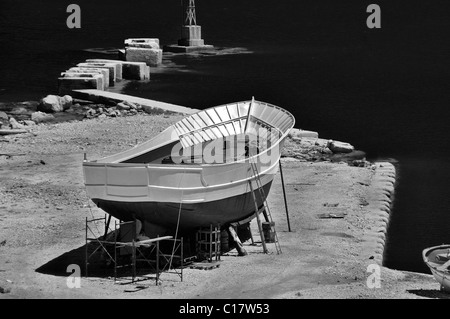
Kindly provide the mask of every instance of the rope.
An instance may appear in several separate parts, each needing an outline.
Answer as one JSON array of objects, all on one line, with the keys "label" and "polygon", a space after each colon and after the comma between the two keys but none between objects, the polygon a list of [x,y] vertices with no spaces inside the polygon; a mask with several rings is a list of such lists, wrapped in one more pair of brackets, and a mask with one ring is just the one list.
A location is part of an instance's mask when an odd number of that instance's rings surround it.
[{"label": "rope", "polygon": [[[183,197],[184,193],[184,189],[183,187],[181,194],[179,209],[178,213],[177,224],[172,251],[169,264],[169,270],[171,269],[172,265],[173,257],[175,253],[176,245],[176,240],[178,235],[180,219],[181,216],[182,202]],[[186,171],[185,168],[182,176],[181,176],[178,188],[180,188],[181,182],[183,178]]]}]

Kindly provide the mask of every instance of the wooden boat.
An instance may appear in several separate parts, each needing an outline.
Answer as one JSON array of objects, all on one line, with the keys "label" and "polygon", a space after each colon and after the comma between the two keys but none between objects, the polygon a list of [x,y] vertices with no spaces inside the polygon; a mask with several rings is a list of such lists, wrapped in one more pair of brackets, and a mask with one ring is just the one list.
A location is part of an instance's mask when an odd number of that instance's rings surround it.
[{"label": "wooden boat", "polygon": [[274,176],[277,172],[282,147],[285,139],[296,121],[291,113],[279,107],[253,99],[219,106],[200,111],[186,117],[169,127],[154,138],[127,151],[94,161],[83,161],[83,169],[86,189],[89,196],[96,205],[111,215],[123,221],[137,219],[142,222],[146,233],[152,232],[161,235],[177,228],[181,231],[188,231],[200,227],[219,224],[223,226],[233,222],[238,222],[255,216],[255,205],[249,182],[250,181],[258,200],[259,208],[263,206],[259,192],[258,183],[263,189],[266,197],[269,192]]},{"label": "wooden boat", "polygon": [[430,269],[435,279],[439,282],[441,286],[441,290],[450,293],[450,245],[441,245],[428,248],[423,250],[423,259],[425,263]]}]

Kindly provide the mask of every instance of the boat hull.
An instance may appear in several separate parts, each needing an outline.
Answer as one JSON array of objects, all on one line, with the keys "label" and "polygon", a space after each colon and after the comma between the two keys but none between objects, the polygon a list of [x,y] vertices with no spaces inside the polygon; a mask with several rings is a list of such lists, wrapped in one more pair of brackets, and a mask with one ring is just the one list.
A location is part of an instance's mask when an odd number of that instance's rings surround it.
[{"label": "boat hull", "polygon": [[[196,228],[212,225],[218,225],[225,226],[231,223],[241,221],[255,214],[255,205],[254,198],[251,191],[243,194],[221,199],[208,202],[194,203],[161,202],[155,201],[131,202],[123,202],[100,199],[92,199],[95,204],[104,211],[121,220],[128,221],[134,218],[141,220],[141,221],[162,227],[168,231],[175,230],[176,226],[179,225],[179,231],[183,232],[192,230]],[[257,200],[258,207],[262,207],[263,203],[261,200],[259,189],[254,189],[254,195]],[[268,194],[272,184],[272,180],[263,186],[263,190],[262,194]]]},{"label": "boat hull", "polygon": [[[230,223],[248,221],[262,205],[265,198],[261,199],[260,190],[267,196],[277,171],[284,141],[295,123],[294,116],[280,107],[253,100],[223,105],[203,110],[188,116],[172,125],[152,139],[123,152],[93,161],[83,161],[83,170],[86,189],[89,196],[97,206],[116,218],[126,221],[137,219],[156,228],[188,230],[200,227],[220,224],[222,227]],[[256,193],[257,203],[256,208],[252,191]]]},{"label": "boat hull", "polygon": [[441,286],[441,290],[445,292],[450,293],[450,245],[442,245],[428,248],[423,251],[423,259],[425,263],[429,268],[435,279]]}]

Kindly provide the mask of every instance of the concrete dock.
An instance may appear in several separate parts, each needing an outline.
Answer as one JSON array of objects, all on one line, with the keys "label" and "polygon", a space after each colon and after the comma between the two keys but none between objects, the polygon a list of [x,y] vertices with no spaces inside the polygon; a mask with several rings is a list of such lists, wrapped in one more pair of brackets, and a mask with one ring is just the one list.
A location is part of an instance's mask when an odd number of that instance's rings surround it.
[{"label": "concrete dock", "polygon": [[127,101],[128,102],[140,104],[144,107],[148,107],[153,108],[159,110],[172,112],[176,113],[187,114],[191,114],[195,113],[199,111],[198,109],[191,108],[173,104],[152,100],[128,95],[117,93],[99,90],[91,89],[84,89],[82,90],[73,90],[71,95],[76,98],[88,100],[96,102],[101,103],[106,100],[111,100],[117,102]]}]

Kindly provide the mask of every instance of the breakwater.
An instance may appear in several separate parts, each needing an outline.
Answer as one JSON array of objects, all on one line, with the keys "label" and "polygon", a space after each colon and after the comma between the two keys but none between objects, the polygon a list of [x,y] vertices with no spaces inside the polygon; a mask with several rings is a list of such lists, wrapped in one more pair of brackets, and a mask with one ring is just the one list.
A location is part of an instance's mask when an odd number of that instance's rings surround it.
[{"label": "breakwater", "polygon": [[368,192],[367,197],[369,218],[371,221],[371,226],[365,236],[365,250],[370,257],[369,258],[374,260],[378,265],[383,265],[383,260],[384,252],[387,241],[387,234],[392,206],[394,201],[396,178],[396,168],[392,163],[386,162],[376,162],[375,165],[374,174],[371,181],[371,186]]}]

